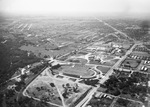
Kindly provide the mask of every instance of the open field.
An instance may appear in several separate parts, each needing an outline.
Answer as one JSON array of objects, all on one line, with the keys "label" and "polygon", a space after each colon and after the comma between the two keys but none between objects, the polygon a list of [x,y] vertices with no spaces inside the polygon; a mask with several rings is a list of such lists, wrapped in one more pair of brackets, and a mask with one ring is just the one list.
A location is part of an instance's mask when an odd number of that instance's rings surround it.
[{"label": "open field", "polygon": [[[85,44],[86,44],[90,43],[93,37],[92,37],[93,35],[98,38],[102,37],[103,36],[109,32],[113,32],[110,28],[104,29],[101,26],[107,27],[102,24],[96,22],[98,21],[88,18],[90,19],[84,19],[80,18],[82,19],[72,19],[68,21],[69,20],[61,19],[51,19],[39,20],[41,19],[32,20],[32,29],[29,30],[31,31],[23,31],[26,33],[32,35],[29,37],[25,37],[26,40],[30,41],[30,42],[35,45],[29,46],[30,45],[21,47],[22,51],[23,50],[31,51],[37,55],[39,52],[42,56],[41,57],[48,54],[51,56],[57,55],[61,55],[73,50],[75,50],[78,46],[82,47],[84,43]],[[107,32],[104,30],[109,30]],[[103,34],[103,35],[100,34],[104,33]]]},{"label": "open field", "polygon": [[121,63],[120,67],[125,68],[131,69],[129,68],[133,69],[136,69],[139,65],[141,62],[140,60],[126,59]]},{"label": "open field", "polygon": [[94,71],[90,68],[92,68],[92,66],[89,66],[77,64],[72,64],[74,65],[70,65],[62,66],[59,68],[55,70],[52,71],[62,73],[66,74],[75,75],[76,75],[80,77],[80,76],[87,77],[94,75]]},{"label": "open field", "polygon": [[105,75],[110,68],[110,67],[99,66],[95,67],[103,73],[103,75]]},{"label": "open field", "polygon": [[65,105],[70,106],[68,105],[72,105],[75,101],[79,99],[81,95],[87,91],[90,87],[82,84],[78,84],[71,81],[66,81],[68,82],[64,81],[60,80],[62,79],[57,79],[56,81],[55,79],[55,84],[56,82],[57,86],[61,93],[64,99]]},{"label": "open field", "polygon": [[58,106],[62,106],[62,100],[57,89],[56,85],[51,77],[48,77],[50,76],[46,73],[49,71],[47,67],[38,77],[37,75],[37,78],[29,84],[29,85],[26,89],[25,88],[24,95],[30,98],[32,97],[34,99],[38,101],[44,101],[50,104],[51,105]]},{"label": "open field", "polygon": [[145,41],[149,41],[150,39],[149,35],[150,35],[147,30],[143,30],[146,29],[147,29],[148,26],[144,26],[144,25],[148,25],[149,21],[150,20],[145,19],[147,20],[143,19],[127,18],[123,19],[119,18],[121,19],[111,18],[113,19],[105,19],[106,22],[114,27],[119,30],[125,33],[130,37],[136,40]]},{"label": "open field", "polygon": [[89,64],[101,65],[112,66],[118,61],[118,59],[114,59],[114,60],[107,61],[103,63],[101,63],[98,61],[90,60]]},{"label": "open field", "polygon": [[70,58],[65,61],[76,63],[85,64],[87,63],[87,60],[82,58]]},{"label": "open field", "polygon": [[45,100],[47,102],[53,103],[59,105],[63,106],[62,105],[62,102],[60,97],[55,86],[53,82],[38,81],[35,82],[31,84],[33,85],[30,85],[30,86],[26,91],[29,96],[33,98],[36,98],[41,100]]}]

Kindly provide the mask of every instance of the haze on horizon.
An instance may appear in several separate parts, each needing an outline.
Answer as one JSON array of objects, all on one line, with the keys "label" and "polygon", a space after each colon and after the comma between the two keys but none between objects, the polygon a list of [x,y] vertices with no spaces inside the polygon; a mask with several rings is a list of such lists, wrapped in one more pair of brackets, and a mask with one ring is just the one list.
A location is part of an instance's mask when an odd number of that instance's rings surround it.
[{"label": "haze on horizon", "polygon": [[93,14],[97,13],[110,14],[119,13],[117,14],[129,15],[136,14],[148,16],[150,15],[150,0],[0,0],[0,11],[4,13],[19,14],[58,14],[63,15],[63,14],[67,15],[71,15],[73,14],[77,15],[82,14]]}]

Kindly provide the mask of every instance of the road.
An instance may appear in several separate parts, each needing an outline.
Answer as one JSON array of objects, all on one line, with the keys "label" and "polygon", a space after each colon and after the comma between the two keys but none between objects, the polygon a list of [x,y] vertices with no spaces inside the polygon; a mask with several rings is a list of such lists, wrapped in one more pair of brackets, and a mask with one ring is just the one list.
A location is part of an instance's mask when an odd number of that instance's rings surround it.
[{"label": "road", "polygon": [[99,19],[95,17],[94,18],[100,22],[101,22],[105,23],[103,24],[111,28],[115,31],[121,34],[127,38],[129,38],[129,39],[134,41],[134,42],[136,41],[132,38],[128,36],[128,35],[121,31],[115,28],[109,24],[105,22],[104,21]]},{"label": "road", "polygon": [[[137,43],[136,43],[129,49],[131,50],[128,50],[124,56],[119,60],[114,64],[116,65],[113,65],[109,71],[105,74],[105,78],[101,78],[103,79],[99,82],[102,84],[108,79],[111,74],[112,76],[113,70],[114,69],[126,58],[128,54],[130,54],[135,47],[136,47]],[[127,38],[129,38],[135,42],[135,40],[134,40],[124,33],[118,30],[112,26],[105,22],[95,17],[95,19],[99,21],[99,22],[103,22],[106,26],[108,26],[114,30],[120,33],[121,34],[122,34]]]},{"label": "road", "polygon": [[[113,71],[113,69],[117,68],[120,63],[126,58],[128,54],[130,54],[137,44],[135,44],[129,49],[131,50],[128,50],[124,56],[119,60],[118,59],[118,63],[117,61],[114,66],[110,68],[110,69],[105,75],[105,77],[100,80],[100,84],[103,84],[107,79],[108,81],[109,76],[112,75]],[[82,100],[78,105],[78,107],[80,107],[82,105],[82,107],[84,107],[89,100],[91,99],[93,94],[95,93],[98,88],[99,87],[95,88]],[[85,104],[83,105],[84,102]]]},{"label": "road", "polygon": [[31,30],[29,29],[33,26],[32,25],[31,23],[28,27],[28,30]]},{"label": "road", "polygon": [[102,78],[102,81],[101,79],[100,84],[102,84],[108,79],[111,74],[112,76],[113,70],[113,69],[117,68],[120,63],[124,60],[126,60],[124,59],[128,56],[127,55],[131,53],[134,48],[135,48],[137,44],[135,44],[129,49],[131,50],[128,50],[124,56],[113,65],[107,73],[106,73],[104,78]]},{"label": "road", "polygon": [[91,99],[93,94],[96,92],[97,88],[93,88],[88,94],[89,95],[85,95],[87,96],[81,101],[79,102],[81,103],[77,103],[79,104],[75,107],[81,107],[85,106],[87,102]]},{"label": "road", "polygon": [[50,68],[45,67],[39,72],[38,72],[30,82],[26,84],[25,88],[23,90],[23,95],[25,95],[25,92],[28,88],[28,86],[29,88],[32,82],[33,81],[44,71]]},{"label": "road", "polygon": [[[106,26],[108,26],[114,30],[114,31],[118,32],[123,35],[127,38],[129,38],[129,39],[134,41],[135,43],[126,53],[122,58],[115,63],[105,75],[105,77],[100,80],[100,84],[102,84],[107,80],[108,80],[110,75],[112,75],[113,71],[113,69],[117,68],[120,63],[124,60],[126,59],[124,58],[128,57],[126,56],[132,52],[132,50],[140,43],[137,42],[133,39],[129,37],[129,36],[122,32],[118,30],[112,26],[105,22],[95,17],[95,19],[99,21],[99,22],[103,22]],[[92,96],[96,91],[98,88],[98,87],[94,89],[90,92],[92,93],[90,93],[76,106],[79,107],[82,105],[82,107],[84,107],[92,97]]]},{"label": "road", "polygon": [[[27,83],[24,89],[22,89],[22,93],[23,95],[28,97],[31,98],[27,93],[26,95],[26,90],[32,85],[35,83],[33,82],[42,72],[46,72],[49,68],[50,67],[45,67],[37,74],[36,75],[28,84]],[[62,106],[49,102],[48,103],[55,106],[62,107]],[[38,101],[40,101],[40,99],[33,97],[32,98]],[[63,107],[65,107],[64,105]],[[21,92],[20,91],[20,93],[21,93]],[[18,96],[17,97],[18,99]]]},{"label": "road", "polygon": [[[107,23],[103,21],[96,18],[98,21],[102,22],[107,26],[108,26],[114,30],[114,31],[118,32],[123,35],[127,38],[134,41],[135,43],[126,53],[123,57],[116,62],[105,75],[105,77],[100,80],[100,84],[102,84],[108,79],[111,74],[112,76],[113,70],[113,69],[117,68],[120,63],[124,60],[126,60],[124,59],[128,56],[127,55],[131,53],[134,48],[139,44],[137,43],[136,42],[136,41],[129,37],[124,33],[118,30]],[[94,87],[88,94],[76,107],[79,107],[84,105],[85,106],[87,102],[91,99],[93,94],[97,91],[98,87]],[[93,42],[81,48],[76,50],[77,51],[78,51],[93,44]],[[29,86],[28,84],[27,86],[23,92],[23,95],[25,95],[25,91]],[[60,58],[68,54],[71,54],[69,53],[68,53],[64,55],[59,57]],[[104,38],[103,36],[102,38],[98,39],[100,40]],[[63,101],[63,106],[65,106],[65,105]],[[59,95],[60,93],[58,89]],[[107,34],[106,36],[108,36]],[[61,97],[62,99],[62,96]]]},{"label": "road", "polygon": [[18,29],[23,26],[23,24],[21,24],[17,27]]}]

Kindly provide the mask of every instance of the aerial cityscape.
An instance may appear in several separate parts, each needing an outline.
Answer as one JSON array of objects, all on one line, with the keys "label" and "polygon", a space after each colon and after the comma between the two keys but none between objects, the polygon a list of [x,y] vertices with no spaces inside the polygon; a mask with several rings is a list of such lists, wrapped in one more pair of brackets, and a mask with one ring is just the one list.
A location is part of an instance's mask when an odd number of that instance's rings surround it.
[{"label": "aerial cityscape", "polygon": [[125,17],[110,15],[96,15],[91,16],[91,14],[87,15],[73,15],[67,16],[60,14],[63,16],[55,15],[30,15],[32,14],[18,15],[7,14],[1,13],[4,15],[0,15],[0,94],[0,107],[150,107],[150,26],[150,22],[148,18],[141,18],[125,16]]}]

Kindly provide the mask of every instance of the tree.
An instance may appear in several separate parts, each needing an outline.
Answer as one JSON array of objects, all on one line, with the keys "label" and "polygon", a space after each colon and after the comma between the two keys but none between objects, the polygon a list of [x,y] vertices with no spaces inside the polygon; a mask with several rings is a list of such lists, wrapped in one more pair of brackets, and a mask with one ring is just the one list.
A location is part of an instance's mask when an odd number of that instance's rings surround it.
[{"label": "tree", "polygon": [[76,83],[74,87],[73,86],[73,90],[75,93],[79,92],[79,87],[77,83]]},{"label": "tree", "polygon": [[127,107],[127,106],[129,102],[128,100],[123,99],[119,98],[117,101],[118,104],[122,106]]}]

